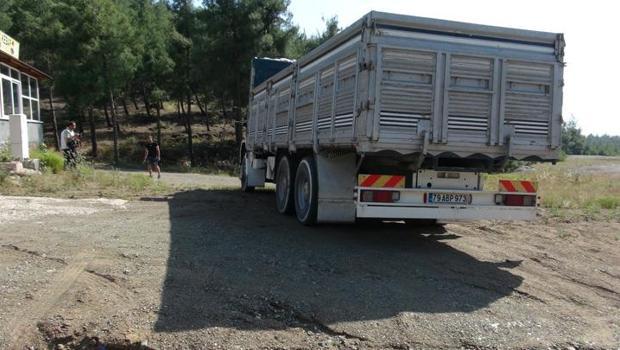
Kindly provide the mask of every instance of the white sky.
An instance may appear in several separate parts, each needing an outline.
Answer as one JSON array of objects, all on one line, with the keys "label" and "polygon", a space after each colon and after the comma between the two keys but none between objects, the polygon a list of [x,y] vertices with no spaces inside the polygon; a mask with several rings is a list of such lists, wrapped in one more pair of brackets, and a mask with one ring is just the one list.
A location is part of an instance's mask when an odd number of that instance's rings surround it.
[{"label": "white sky", "polygon": [[566,62],[563,113],[564,120],[568,121],[573,115],[584,133],[620,135],[620,121],[618,85],[620,81],[620,70],[616,62],[620,59],[620,30],[617,23],[620,6],[611,1],[596,0],[586,1],[524,0],[513,1],[459,0],[430,1],[422,0],[292,0],[290,9],[293,14],[293,21],[309,34],[315,34],[324,28],[322,17],[328,18],[337,15],[341,27],[348,26],[368,12],[373,10],[484,24],[563,33],[567,43],[565,59]]}]

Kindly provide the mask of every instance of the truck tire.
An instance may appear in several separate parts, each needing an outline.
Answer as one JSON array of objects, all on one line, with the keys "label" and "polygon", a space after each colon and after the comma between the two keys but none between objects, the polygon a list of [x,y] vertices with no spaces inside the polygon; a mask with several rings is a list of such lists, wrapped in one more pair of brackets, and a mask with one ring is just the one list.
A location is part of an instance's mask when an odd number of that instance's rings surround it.
[{"label": "truck tire", "polygon": [[248,183],[247,168],[246,168],[248,160],[248,158],[247,153],[244,153],[243,158],[241,163],[240,176],[241,186],[241,190],[244,192],[253,192],[255,188],[254,186],[249,186]]},{"label": "truck tire", "polygon": [[276,202],[276,206],[279,213],[284,214],[292,214],[295,208],[294,203],[295,199],[294,198],[293,168],[290,160],[288,156],[282,156],[278,163],[276,174],[276,188],[275,192]]},{"label": "truck tire", "polygon": [[296,173],[294,184],[295,211],[298,221],[304,225],[310,226],[316,224],[318,208],[318,182],[316,164],[315,160],[311,157],[305,157],[299,164]]}]

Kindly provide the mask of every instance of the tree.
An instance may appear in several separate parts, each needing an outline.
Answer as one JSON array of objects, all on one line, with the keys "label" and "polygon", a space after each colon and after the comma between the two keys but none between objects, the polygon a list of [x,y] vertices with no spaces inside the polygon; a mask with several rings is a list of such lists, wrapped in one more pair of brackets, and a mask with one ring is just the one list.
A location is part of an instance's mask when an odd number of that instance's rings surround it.
[{"label": "tree", "polygon": [[175,37],[173,48],[173,56],[177,63],[175,67],[175,78],[172,84],[174,90],[172,95],[176,98],[178,116],[183,122],[187,135],[187,142],[188,152],[191,166],[195,165],[193,146],[192,114],[191,110],[192,106],[192,56],[193,44],[192,39],[195,32],[196,22],[195,11],[192,0],[173,0],[171,4],[172,11],[175,15],[175,25],[178,33]]},{"label": "tree", "polygon": [[[115,97],[133,76],[137,66],[135,30],[131,23],[132,10],[127,3],[113,0],[62,0],[56,14],[67,29],[63,33],[63,45],[59,50],[62,57],[59,67],[58,87],[67,101],[80,116],[104,96],[109,101],[110,111],[113,125],[114,159],[116,165],[119,161],[118,140],[119,127],[115,105]],[[94,117],[89,122],[94,123]]]},{"label": "tree", "polygon": [[204,0],[205,12],[201,18],[207,25],[208,34],[211,39],[206,56],[210,58],[209,67],[209,74],[218,85],[218,89],[222,99],[231,101],[233,112],[233,119],[237,144],[241,143],[242,133],[242,111],[247,105],[251,58],[264,55],[275,57],[284,56],[287,45],[285,29],[290,28],[290,16],[287,11],[289,2],[285,0]]},{"label": "tree", "polygon": [[327,19],[323,18],[323,21],[325,25],[324,31],[314,36],[309,37],[304,33],[299,33],[299,29],[295,27],[294,30],[295,34],[291,41],[288,53],[290,58],[299,58],[313,50],[337,34],[340,30],[337,17],[332,17]]},{"label": "tree", "polygon": [[151,108],[155,105],[157,120],[157,142],[161,145],[161,121],[160,110],[164,100],[167,96],[166,88],[169,80],[174,78],[170,75],[174,72],[175,63],[170,55],[172,42],[172,37],[178,36],[172,18],[172,14],[163,2],[154,3],[150,0],[133,0],[136,17],[134,21],[137,31],[138,40],[143,44],[142,53],[132,85],[143,98],[147,115],[151,117]]},{"label": "tree", "polygon": [[12,26],[12,21],[11,14],[9,10],[12,8],[13,4],[13,0],[2,0],[0,3],[0,31],[9,32]]},{"label": "tree", "polygon": [[203,7],[195,7],[196,0],[1,0],[0,4],[0,29],[10,30],[10,34],[29,45],[22,45],[22,56],[56,77],[49,86],[50,106],[54,91],[66,101],[68,117],[90,125],[91,141],[95,155],[97,142],[96,127],[99,108],[103,108],[106,118],[113,131],[114,161],[118,164],[119,122],[116,105],[118,100],[129,117],[128,98],[139,109],[136,97],[142,97],[147,115],[152,116],[152,109],[156,108],[158,140],[161,144],[161,109],[165,100],[172,100],[177,104],[179,119],[187,134],[187,152],[191,162],[195,163],[193,145],[193,108],[197,107],[209,126],[207,111],[210,101],[218,100],[222,106],[225,121],[234,124],[237,143],[242,139],[242,115],[247,109],[251,59],[256,56],[297,58],[329,39],[339,31],[336,17],[325,20],[325,31],[309,38],[291,23],[292,15],[288,12],[289,0],[203,0]]},{"label": "tree", "polygon": [[583,154],[585,143],[585,137],[581,133],[581,129],[577,127],[575,119],[573,118],[567,123],[563,125],[562,140],[562,147],[563,151],[567,154],[576,155]]}]

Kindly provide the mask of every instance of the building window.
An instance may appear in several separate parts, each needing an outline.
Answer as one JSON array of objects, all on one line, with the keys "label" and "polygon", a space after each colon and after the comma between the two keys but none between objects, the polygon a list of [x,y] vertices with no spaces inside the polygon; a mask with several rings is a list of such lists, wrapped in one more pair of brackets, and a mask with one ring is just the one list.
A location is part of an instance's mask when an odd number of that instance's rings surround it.
[{"label": "building window", "polygon": [[40,113],[38,84],[38,80],[24,73],[21,73],[5,65],[0,64],[0,106],[0,118],[7,118],[12,114],[17,114],[22,113],[26,115],[29,120],[40,120]]},{"label": "building window", "polygon": [[40,120],[39,98],[38,93],[38,81],[35,79],[23,73],[21,75],[22,99],[22,103],[23,113],[27,115],[28,119],[35,120]]},{"label": "building window", "polygon": [[2,95],[2,113],[4,117],[8,117],[9,115],[13,113],[13,108],[11,86],[12,85],[10,80],[2,78],[0,78],[2,82],[1,87],[2,92],[1,97]]}]

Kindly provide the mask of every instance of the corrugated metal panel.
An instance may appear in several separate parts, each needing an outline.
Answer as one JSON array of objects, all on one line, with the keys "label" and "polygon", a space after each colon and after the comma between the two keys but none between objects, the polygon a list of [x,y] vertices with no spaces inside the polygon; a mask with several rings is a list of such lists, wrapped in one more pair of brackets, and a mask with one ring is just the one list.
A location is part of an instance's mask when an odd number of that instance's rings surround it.
[{"label": "corrugated metal panel", "polygon": [[[482,134],[487,135],[492,105],[492,97],[491,93],[494,68],[494,60],[490,58],[458,55],[452,55],[450,61],[450,83],[448,97],[448,134]],[[471,140],[477,143],[487,143],[486,137],[478,137]]]},{"label": "corrugated metal panel", "polygon": [[552,102],[551,87],[553,83],[553,65],[528,62],[522,62],[510,60],[506,64],[506,79],[505,124],[514,126],[516,136],[527,137],[547,136],[549,132],[549,122],[551,118]]},{"label": "corrugated metal panel", "polygon": [[332,67],[321,73],[319,94],[318,103],[318,121],[317,125],[318,129],[326,129],[331,127],[331,118],[333,98],[334,86],[334,68]]},{"label": "corrugated metal panel", "polygon": [[297,108],[296,113],[296,118],[295,129],[296,133],[307,132],[312,130],[312,120],[313,108],[312,104],[308,104],[304,106]]},{"label": "corrugated metal panel", "polygon": [[277,100],[276,118],[275,122],[274,139],[275,142],[280,143],[284,142],[288,133],[288,123],[290,104],[291,93],[290,86],[291,82],[291,78],[287,78],[278,91]]},{"label": "corrugated metal panel", "polygon": [[313,104],[314,100],[315,82],[315,76],[311,76],[298,83],[296,104],[295,119],[295,129],[296,133],[310,131],[312,128]]},{"label": "corrugated metal panel", "polygon": [[334,128],[340,128],[351,127],[353,123],[354,97],[355,95],[355,80],[357,65],[357,55],[352,55],[342,60],[338,66],[335,106],[335,115]]},{"label": "corrugated metal panel", "polygon": [[254,100],[250,109],[250,117],[248,121],[247,127],[248,131],[248,136],[247,143],[250,148],[252,148],[256,141],[256,128],[258,108],[257,109],[258,101]]},{"label": "corrugated metal panel", "polygon": [[277,106],[278,96],[279,95],[275,94],[269,99],[268,118],[267,116],[266,126],[267,132],[265,136],[265,142],[271,143],[273,139],[274,133],[275,124],[278,105]]},{"label": "corrugated metal panel", "polygon": [[[522,157],[536,154],[549,160],[559,142],[562,83],[562,36],[549,35],[540,46],[534,42],[517,41],[509,42],[486,31],[487,27],[479,27],[479,36],[472,38],[467,30],[456,29],[445,33],[425,33],[430,22],[413,23],[419,18],[398,17],[400,22],[382,28],[380,23],[361,38],[355,32],[320,54],[311,54],[254,89],[249,110],[248,143],[265,134],[278,142],[278,147],[286,147],[289,139],[299,147],[335,144],[341,145],[354,138],[357,146],[368,151],[390,149],[403,153],[419,152],[421,134],[417,132],[420,125],[431,127],[432,135],[429,152],[454,152],[464,156],[470,153],[481,153],[501,156],[510,152]],[[265,91],[270,87],[277,96],[265,110]],[[461,28],[460,24],[444,23],[446,27]],[[511,151],[505,146],[509,135],[515,136],[510,140]],[[403,23],[412,20],[412,26]],[[288,136],[289,132],[301,134]]]},{"label": "corrugated metal panel", "polygon": [[266,93],[262,93],[258,95],[253,108],[253,115],[255,115],[254,122],[250,127],[251,144],[258,146],[262,142],[263,130],[265,121],[266,113]]},{"label": "corrugated metal panel", "polygon": [[429,119],[432,112],[433,96],[433,85],[436,61],[436,54],[431,52],[385,48],[382,52],[382,78],[380,96],[381,111],[379,124],[383,131],[392,129],[402,131],[407,128],[414,129],[409,132],[414,132],[420,119]]}]

